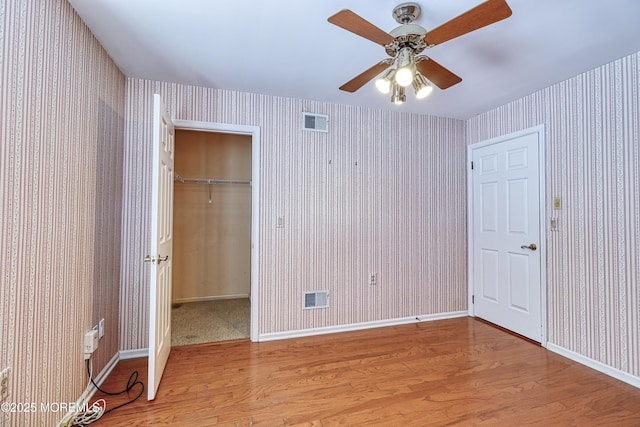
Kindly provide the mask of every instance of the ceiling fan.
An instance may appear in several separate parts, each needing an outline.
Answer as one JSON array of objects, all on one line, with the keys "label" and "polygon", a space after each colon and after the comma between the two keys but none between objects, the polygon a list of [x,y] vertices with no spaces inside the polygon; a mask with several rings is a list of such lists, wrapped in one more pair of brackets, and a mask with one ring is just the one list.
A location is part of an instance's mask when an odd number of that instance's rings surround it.
[{"label": "ceiling fan", "polygon": [[[401,104],[406,100],[406,87],[413,85],[417,98],[422,99],[432,91],[429,81],[441,89],[446,89],[462,81],[460,77],[425,55],[418,55],[424,50],[491,24],[511,16],[512,12],[505,0],[488,0],[428,32],[413,21],[419,17],[421,10],[417,3],[402,3],[394,8],[393,16],[400,25],[389,33],[382,30],[350,10],[344,9],[328,18],[328,22],[383,46],[390,57],[381,61],[341,86],[341,90],[353,93],[376,76],[387,70],[376,82],[376,87],[383,93],[392,93],[391,101]],[[396,68],[389,69],[395,62]]]}]

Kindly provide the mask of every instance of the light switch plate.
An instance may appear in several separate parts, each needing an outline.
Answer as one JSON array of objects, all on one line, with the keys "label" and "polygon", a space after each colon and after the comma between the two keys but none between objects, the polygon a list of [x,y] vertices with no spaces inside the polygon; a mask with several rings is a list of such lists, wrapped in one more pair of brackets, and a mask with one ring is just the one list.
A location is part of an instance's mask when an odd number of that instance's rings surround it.
[{"label": "light switch plate", "polygon": [[558,196],[554,198],[553,205],[554,210],[561,210],[562,208],[562,198]]}]

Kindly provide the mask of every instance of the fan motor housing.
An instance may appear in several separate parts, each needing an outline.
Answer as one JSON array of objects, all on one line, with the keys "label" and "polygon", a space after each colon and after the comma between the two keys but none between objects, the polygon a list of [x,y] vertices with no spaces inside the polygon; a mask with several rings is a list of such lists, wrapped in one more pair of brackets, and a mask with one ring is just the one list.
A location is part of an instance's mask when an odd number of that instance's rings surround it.
[{"label": "fan motor housing", "polygon": [[385,46],[385,49],[388,55],[394,57],[401,48],[406,47],[411,47],[414,53],[417,54],[423,51],[428,46],[423,39],[427,32],[424,28],[416,24],[403,24],[388,33],[395,38],[393,42]]},{"label": "fan motor housing", "polygon": [[397,5],[394,9],[392,14],[395,20],[402,25],[389,32],[389,33],[395,40],[384,47],[389,56],[395,57],[400,50],[405,47],[410,47],[414,54],[418,54],[428,47],[424,41],[425,36],[427,32],[422,26],[412,23],[421,15],[421,7],[416,3],[409,2]]}]

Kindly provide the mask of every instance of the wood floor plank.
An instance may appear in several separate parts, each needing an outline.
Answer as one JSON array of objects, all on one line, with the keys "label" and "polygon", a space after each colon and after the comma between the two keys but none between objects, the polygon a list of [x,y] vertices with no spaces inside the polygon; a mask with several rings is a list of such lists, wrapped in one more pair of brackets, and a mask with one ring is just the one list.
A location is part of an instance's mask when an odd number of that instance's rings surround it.
[{"label": "wood floor plank", "polygon": [[[139,400],[104,416],[94,425],[115,426],[257,426],[401,425],[406,426],[447,425],[595,425],[640,426],[640,390],[548,351],[539,346],[471,318],[461,318],[360,331],[262,343],[244,341],[173,348],[155,401]],[[102,387],[108,389],[123,388],[131,372],[136,368],[146,384],[147,359],[121,361]],[[107,396],[97,393],[95,398],[105,398],[110,408],[126,400],[126,396]]]}]

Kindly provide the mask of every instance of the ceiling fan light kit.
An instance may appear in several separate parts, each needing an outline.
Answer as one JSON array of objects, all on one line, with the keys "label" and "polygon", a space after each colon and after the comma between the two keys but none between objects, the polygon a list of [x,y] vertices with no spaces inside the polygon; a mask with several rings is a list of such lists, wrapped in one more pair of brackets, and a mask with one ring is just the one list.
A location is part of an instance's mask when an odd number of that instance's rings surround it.
[{"label": "ceiling fan light kit", "polygon": [[386,94],[390,93],[392,85],[395,80],[395,76],[396,70],[392,68],[386,70],[382,76],[377,79],[375,83],[376,87],[381,93]]},{"label": "ceiling fan light kit", "polygon": [[420,74],[416,74],[416,75],[412,83],[415,93],[417,99],[423,99],[429,95],[433,90],[433,86],[428,82],[426,78]]},{"label": "ceiling fan light kit", "polygon": [[394,90],[391,99],[391,101],[397,105],[400,105],[406,102],[406,94],[405,87],[395,84],[394,86]]},{"label": "ceiling fan light kit", "polygon": [[416,98],[423,99],[433,91],[432,83],[443,90],[461,82],[461,78],[425,55],[419,55],[423,50],[473,31],[511,16],[512,12],[505,0],[488,0],[428,32],[422,26],[412,23],[420,16],[421,8],[417,3],[401,3],[393,9],[393,18],[402,25],[387,33],[348,9],[343,10],[328,18],[329,22],[344,29],[383,46],[391,59],[386,59],[371,67],[341,86],[341,90],[353,93],[382,72],[384,73],[375,81],[376,88],[383,94],[392,93],[391,101],[397,105],[406,102],[406,87],[413,86]]},{"label": "ceiling fan light kit", "polygon": [[397,84],[404,87],[408,87],[412,83],[415,72],[415,65],[413,57],[413,50],[409,47],[403,47],[397,55],[396,60],[396,67],[395,80]]}]

